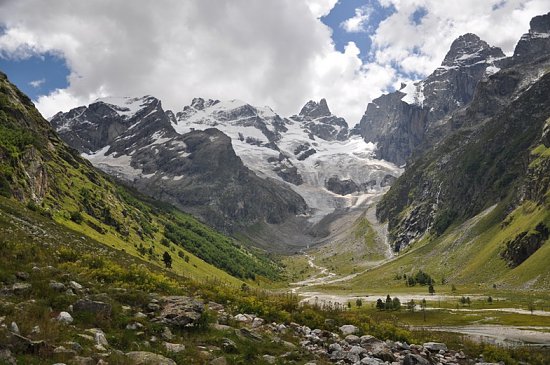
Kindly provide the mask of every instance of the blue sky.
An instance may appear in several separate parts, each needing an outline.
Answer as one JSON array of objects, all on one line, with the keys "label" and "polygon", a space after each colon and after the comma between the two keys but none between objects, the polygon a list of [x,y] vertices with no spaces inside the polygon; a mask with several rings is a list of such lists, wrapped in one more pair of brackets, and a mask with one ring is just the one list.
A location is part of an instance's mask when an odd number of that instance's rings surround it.
[{"label": "blue sky", "polygon": [[360,120],[369,102],[405,82],[410,83],[428,75],[440,65],[453,40],[467,32],[475,33],[490,44],[500,47],[509,55],[523,33],[529,30],[529,21],[533,16],[547,13],[550,9],[549,0],[464,0],[460,1],[422,0],[409,1],[397,0],[191,0],[170,2],[170,6],[161,6],[148,0],[134,0],[129,7],[126,2],[94,0],[78,1],[9,0],[0,2],[0,69],[35,101],[40,112],[47,117],[105,96],[132,96],[153,95],[161,99],[165,108],[179,111],[196,96],[224,100],[239,99],[258,106],[268,105],[284,117],[297,113],[308,100],[326,99],[332,112],[353,125]]},{"label": "blue sky", "polygon": [[[392,6],[385,8],[376,0],[350,0],[346,1],[339,1],[327,16],[321,17],[321,21],[332,29],[332,37],[335,47],[338,51],[343,52],[346,45],[350,42],[354,42],[361,51],[360,56],[364,63],[373,62],[373,56],[371,53],[371,37],[379,26],[380,22],[387,18],[395,12],[395,8]],[[357,31],[350,31],[345,28],[345,22],[357,16],[357,20],[362,16],[362,20],[358,26]]]},{"label": "blue sky", "polygon": [[40,54],[26,59],[0,57],[0,70],[7,74],[11,82],[18,86],[23,92],[35,100],[41,95],[48,95],[52,90],[65,88],[68,86],[67,77],[69,74],[69,70],[63,58],[51,53]]}]

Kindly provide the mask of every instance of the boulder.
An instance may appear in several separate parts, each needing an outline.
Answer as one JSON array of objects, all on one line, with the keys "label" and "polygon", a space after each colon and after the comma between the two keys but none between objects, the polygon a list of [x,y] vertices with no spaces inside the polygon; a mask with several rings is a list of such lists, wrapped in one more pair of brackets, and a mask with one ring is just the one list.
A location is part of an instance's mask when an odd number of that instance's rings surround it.
[{"label": "boulder", "polygon": [[421,355],[411,354],[406,354],[403,360],[403,365],[430,365],[430,362],[426,359],[420,356]]},{"label": "boulder", "polygon": [[155,354],[150,352],[140,351],[134,351],[132,352],[127,352],[126,357],[135,365],[177,365],[175,361],[172,360],[161,355]]},{"label": "boulder", "polygon": [[222,340],[221,347],[224,352],[229,353],[237,352],[237,347],[235,342],[230,339],[226,338],[223,338]]},{"label": "boulder", "polygon": [[65,284],[61,283],[62,282],[51,281],[49,285],[50,288],[56,291],[61,292],[66,290],[66,288]]},{"label": "boulder", "polygon": [[357,333],[359,330],[356,326],[352,325],[344,325],[339,328],[339,329],[343,335],[348,335]]},{"label": "boulder", "polygon": [[442,350],[447,352],[447,348],[446,344],[442,343],[432,342],[428,342],[423,344],[423,347],[431,352],[438,352]]},{"label": "boulder", "polygon": [[219,357],[217,358],[216,358],[210,362],[210,365],[227,365],[227,361],[225,357]]},{"label": "boulder", "polygon": [[12,290],[15,295],[18,295],[28,291],[31,289],[31,284],[25,283],[16,283],[12,285]]},{"label": "boulder", "polygon": [[167,351],[170,352],[177,353],[185,351],[185,345],[181,344],[175,343],[164,342],[164,345]]},{"label": "boulder", "polygon": [[345,341],[349,343],[350,345],[354,345],[360,343],[360,338],[358,336],[354,335],[348,335],[345,337]]},{"label": "boulder", "polygon": [[153,320],[156,321],[177,327],[188,327],[196,325],[201,318],[204,308],[204,302],[188,297],[182,296],[171,296],[169,297],[165,297],[161,299],[161,308],[159,316]]},{"label": "boulder", "polygon": [[73,317],[67,312],[63,311],[61,312],[60,312],[56,319],[61,323],[65,324],[69,324],[73,322]]},{"label": "boulder", "polygon": [[110,318],[112,311],[112,307],[110,304],[98,301],[94,301],[87,299],[79,299],[73,306],[73,310],[75,313],[80,312],[85,312],[103,315]]},{"label": "boulder", "polygon": [[83,286],[77,282],[75,281],[70,281],[69,283],[69,287],[74,290],[82,290],[83,288]]}]

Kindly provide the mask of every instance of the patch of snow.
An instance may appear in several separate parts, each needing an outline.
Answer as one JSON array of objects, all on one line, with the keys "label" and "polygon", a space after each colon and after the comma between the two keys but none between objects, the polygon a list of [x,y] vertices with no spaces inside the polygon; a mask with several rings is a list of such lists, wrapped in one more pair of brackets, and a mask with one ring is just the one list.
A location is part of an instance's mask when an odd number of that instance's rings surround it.
[{"label": "patch of snow", "polygon": [[89,161],[96,167],[119,178],[129,181],[131,181],[142,176],[142,170],[133,168],[131,165],[131,156],[122,154],[116,156],[113,154],[106,154],[110,148],[109,144],[101,149],[91,154],[82,153],[81,156]]},{"label": "patch of snow", "polygon": [[401,91],[406,94],[401,100],[410,105],[417,105],[422,107],[425,99],[424,93],[423,92],[424,86],[423,82],[419,82],[414,84],[412,83],[407,84]]}]

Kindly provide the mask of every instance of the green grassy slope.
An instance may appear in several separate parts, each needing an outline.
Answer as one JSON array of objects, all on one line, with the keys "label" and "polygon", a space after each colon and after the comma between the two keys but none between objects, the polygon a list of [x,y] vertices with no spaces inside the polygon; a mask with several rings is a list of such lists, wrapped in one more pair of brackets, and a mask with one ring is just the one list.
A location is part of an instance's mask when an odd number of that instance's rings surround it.
[{"label": "green grassy slope", "polygon": [[244,249],[234,239],[226,237],[204,225],[189,215],[182,213],[170,206],[155,203],[116,183],[98,171],[62,142],[34,107],[31,101],[9,82],[4,74],[0,74],[0,194],[10,200],[4,200],[4,205],[17,201],[67,227],[103,243],[162,266],[162,256],[165,251],[171,255],[174,270],[196,277],[213,277],[235,283],[240,283],[235,277],[245,280],[260,276],[272,279],[278,275],[278,267],[263,254]]}]

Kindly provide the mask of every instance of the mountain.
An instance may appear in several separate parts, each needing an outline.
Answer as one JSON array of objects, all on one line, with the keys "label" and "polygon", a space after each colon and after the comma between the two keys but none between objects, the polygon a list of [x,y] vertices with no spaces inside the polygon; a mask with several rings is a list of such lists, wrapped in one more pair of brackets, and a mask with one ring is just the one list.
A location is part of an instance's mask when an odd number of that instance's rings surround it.
[{"label": "mountain", "polygon": [[[445,122],[456,130],[410,163],[376,208],[378,217],[389,222],[390,238],[399,251],[418,241],[425,241],[441,235],[460,235],[462,222],[491,213],[492,221],[481,229],[479,234],[487,231],[496,232],[487,242],[481,243],[495,257],[499,257],[518,273],[530,266],[531,271],[547,258],[547,252],[539,249],[547,242],[550,223],[550,166],[548,158],[550,119],[550,14],[532,19],[530,32],[522,37],[512,57],[501,60],[501,70],[480,80],[469,104],[451,114]],[[540,268],[539,277],[532,279],[541,285],[547,280],[546,269]]]},{"label": "mountain", "polygon": [[215,129],[191,132],[184,135],[177,134],[172,126],[171,113],[164,111],[160,101],[154,97],[146,96],[141,98],[108,98],[99,100],[86,107],[75,108],[67,113],[59,113],[52,118],[51,124],[68,144],[79,151],[97,167],[125,181],[153,198],[168,202],[199,217],[210,224],[226,232],[231,232],[240,227],[247,226],[263,221],[270,223],[281,223],[290,216],[305,213],[307,206],[299,196],[283,184],[270,179],[260,179],[243,164],[232,148],[230,139]]},{"label": "mountain", "polygon": [[62,138],[100,169],[129,182],[139,190],[155,198],[172,203],[226,232],[242,233],[256,244],[271,249],[299,249],[329,235],[330,217],[364,205],[369,198],[385,190],[400,173],[400,169],[389,163],[373,158],[375,146],[365,142],[358,136],[350,137],[346,120],[332,114],[325,100],[308,102],[296,116],[283,118],[268,107],[256,107],[238,100],[223,101],[197,98],[177,113],[162,110],[159,100],[151,97],[137,98],[110,98],[54,116],[51,122]]},{"label": "mountain", "polygon": [[468,33],[457,38],[452,44],[440,67],[425,79],[414,84],[403,85],[401,89],[374,99],[367,107],[366,111],[359,124],[354,128],[353,133],[361,135],[367,142],[377,142],[377,157],[401,165],[405,164],[411,155],[424,144],[432,145],[448,134],[450,128],[442,127],[445,123],[445,117],[472,100],[477,85],[480,80],[498,71],[500,62],[505,56],[499,48],[492,47],[475,35]]},{"label": "mountain", "polygon": [[[171,206],[158,204],[123,186],[117,184],[96,169],[60,139],[51,126],[38,112],[30,100],[8,81],[5,74],[0,73],[0,193],[3,207],[13,206],[15,210],[27,209],[41,214],[56,223],[97,242],[120,250],[156,265],[163,266],[161,259],[164,250],[173,255],[173,266],[176,271],[197,278],[216,277],[222,280],[239,283],[235,277],[252,278],[258,275],[275,278],[278,274],[277,266],[262,254],[245,250],[238,242],[217,232]],[[103,129],[94,124],[93,113],[85,115],[91,119],[83,127],[98,132],[87,139],[74,138],[74,142],[92,149],[102,145],[98,142],[105,136],[114,141],[117,129],[126,129],[121,119],[120,124],[114,123]],[[147,112],[157,112],[159,105],[153,99],[149,98],[138,102],[147,104]],[[104,105],[96,105],[98,109],[111,110]],[[169,123],[154,130],[170,127]],[[10,210],[4,210],[5,215],[11,216]],[[126,166],[124,171],[134,169],[130,166]]]}]

